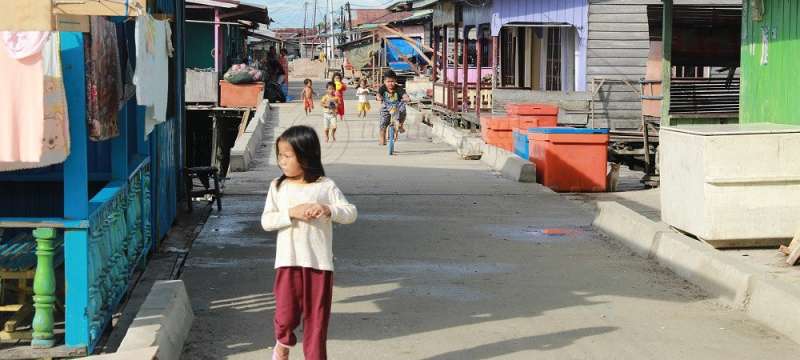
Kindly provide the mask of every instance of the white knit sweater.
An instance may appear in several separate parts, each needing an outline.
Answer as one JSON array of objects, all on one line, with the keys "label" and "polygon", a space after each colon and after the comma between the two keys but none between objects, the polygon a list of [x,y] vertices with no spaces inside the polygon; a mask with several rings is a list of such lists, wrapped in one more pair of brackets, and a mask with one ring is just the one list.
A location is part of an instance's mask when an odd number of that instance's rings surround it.
[{"label": "white knit sweater", "polygon": [[[333,271],[332,232],[332,223],[349,224],[354,222],[357,217],[357,209],[353,204],[349,203],[341,191],[334,182],[326,177],[322,177],[316,182],[309,184],[301,184],[284,181],[281,186],[277,189],[277,180],[273,181],[270,186],[261,220],[262,227],[267,231],[278,231],[276,251],[275,268],[294,266],[305,267],[321,270]],[[331,217],[322,217],[308,222],[290,218],[289,212],[292,207],[307,203],[316,203],[326,205],[331,209]]]}]

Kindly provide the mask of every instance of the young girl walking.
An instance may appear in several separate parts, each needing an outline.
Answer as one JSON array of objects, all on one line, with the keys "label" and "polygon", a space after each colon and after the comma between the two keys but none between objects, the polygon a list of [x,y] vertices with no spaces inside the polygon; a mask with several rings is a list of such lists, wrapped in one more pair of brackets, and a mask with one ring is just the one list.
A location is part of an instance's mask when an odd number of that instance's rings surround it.
[{"label": "young girl walking", "polygon": [[339,99],[339,103],[337,107],[338,114],[339,120],[344,121],[343,116],[344,118],[344,93],[347,89],[347,86],[343,83],[342,78],[342,74],[337,72],[332,76],[332,81],[335,85],[336,95]]},{"label": "young girl walking", "polygon": [[274,328],[276,343],[272,360],[289,360],[289,350],[298,342],[293,330],[303,321],[303,348],[305,359],[314,360],[327,359],[326,344],[327,330],[331,309],[333,280],[332,223],[351,224],[357,219],[357,208],[349,203],[334,182],[326,177],[321,161],[321,145],[314,129],[306,126],[295,126],[286,130],[277,140],[276,149],[279,166],[283,173],[280,177],[271,182],[261,220],[262,227],[267,231],[278,231],[275,264],[276,273],[274,286],[275,306]]},{"label": "young girl walking", "polygon": [[369,103],[368,96],[370,92],[367,81],[366,79],[362,79],[359,86],[356,91],[356,95],[358,96],[358,102],[359,100],[358,106],[359,116],[363,118],[367,118],[367,114],[371,108]]}]

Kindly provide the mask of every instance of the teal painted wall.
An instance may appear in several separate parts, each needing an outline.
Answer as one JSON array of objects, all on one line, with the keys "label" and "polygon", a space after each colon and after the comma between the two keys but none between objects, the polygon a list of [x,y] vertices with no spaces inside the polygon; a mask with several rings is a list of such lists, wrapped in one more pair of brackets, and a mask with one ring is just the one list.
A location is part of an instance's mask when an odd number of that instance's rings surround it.
[{"label": "teal painted wall", "polygon": [[[764,8],[763,20],[759,21],[752,21],[753,4],[755,0],[744,0],[744,6],[742,28],[740,122],[745,123],[767,122],[800,125],[800,106],[797,99],[800,95],[800,33],[800,0],[763,0]],[[765,47],[761,34],[766,30],[769,37]],[[762,55],[766,55],[767,63],[762,65]]]},{"label": "teal painted wall", "polygon": [[186,23],[186,55],[185,62],[186,68],[214,68],[214,59],[212,55],[212,51],[214,46],[213,28],[213,24],[195,23]]}]

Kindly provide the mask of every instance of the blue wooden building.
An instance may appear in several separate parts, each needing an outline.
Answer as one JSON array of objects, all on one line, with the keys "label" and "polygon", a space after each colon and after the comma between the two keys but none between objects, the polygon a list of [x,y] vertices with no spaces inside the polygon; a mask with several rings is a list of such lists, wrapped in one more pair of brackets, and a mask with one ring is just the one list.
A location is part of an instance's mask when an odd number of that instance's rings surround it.
[{"label": "blue wooden building", "polygon": [[[137,104],[135,96],[125,103],[118,115],[119,136],[106,141],[95,142],[88,139],[84,48],[85,34],[78,32],[61,32],[61,52],[69,115],[70,153],[65,163],[38,169],[0,173],[0,234],[32,232],[38,245],[35,278],[33,282],[33,346],[46,348],[55,346],[67,350],[70,355],[92,353],[122,298],[128,291],[132,275],[146,264],[149,255],[166,234],[176,217],[184,154],[184,25],[184,0],[150,0],[147,12],[170,19],[175,52],[170,65],[170,102],[167,121],[158,125],[145,137],[144,108]],[[54,336],[54,309],[57,305],[64,312],[63,345],[60,337]],[[14,250],[0,242],[1,254]],[[134,22],[126,23],[131,37]],[[59,291],[64,293],[64,304],[60,300]],[[134,42],[127,42],[130,51]]]}]

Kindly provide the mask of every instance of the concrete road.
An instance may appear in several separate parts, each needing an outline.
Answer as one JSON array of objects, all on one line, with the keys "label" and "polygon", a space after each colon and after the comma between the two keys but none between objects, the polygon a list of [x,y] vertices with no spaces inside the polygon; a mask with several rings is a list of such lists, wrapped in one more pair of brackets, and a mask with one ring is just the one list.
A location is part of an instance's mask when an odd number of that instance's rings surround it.
[{"label": "concrete road", "polygon": [[[390,158],[374,137],[376,113],[364,121],[354,118],[355,103],[348,103],[348,120],[341,124],[338,143],[323,145],[326,170],[360,211],[357,223],[335,228],[336,269],[333,312],[329,334],[329,350],[331,359],[735,359],[796,358],[797,344],[747,319],[744,314],[721,307],[694,286],[591,231],[592,213],[585,207],[534,184],[513,183],[494,174],[478,161],[461,161],[447,145],[431,143],[426,127],[415,123],[398,144],[399,154]],[[184,353],[184,359],[267,359],[271,357],[273,305],[272,288],[275,234],[262,232],[258,221],[269,181],[279,174],[274,162],[274,137],[291,124],[320,125],[320,113],[305,117],[299,103],[275,105],[274,119],[254,170],[234,174],[226,186],[223,213],[213,212],[191,251],[183,275],[197,316]],[[296,347],[292,359],[303,359],[301,347]]]}]

